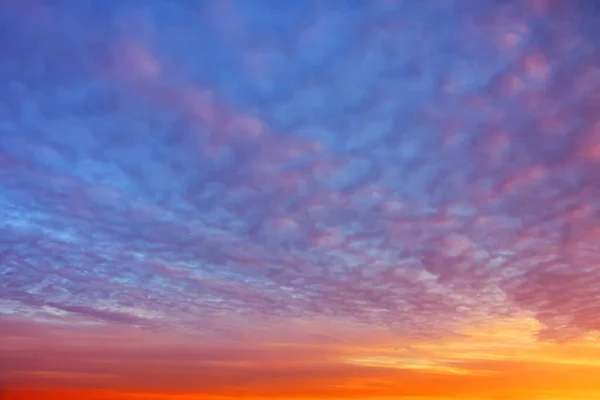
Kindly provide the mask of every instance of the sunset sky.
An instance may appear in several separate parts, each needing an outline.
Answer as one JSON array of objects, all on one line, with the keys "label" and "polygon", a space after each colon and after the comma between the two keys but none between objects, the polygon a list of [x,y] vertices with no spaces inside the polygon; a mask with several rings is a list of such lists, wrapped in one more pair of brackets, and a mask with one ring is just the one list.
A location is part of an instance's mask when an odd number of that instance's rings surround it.
[{"label": "sunset sky", "polygon": [[348,400],[600,400],[600,29],[600,2],[589,0],[0,0],[0,400]]}]

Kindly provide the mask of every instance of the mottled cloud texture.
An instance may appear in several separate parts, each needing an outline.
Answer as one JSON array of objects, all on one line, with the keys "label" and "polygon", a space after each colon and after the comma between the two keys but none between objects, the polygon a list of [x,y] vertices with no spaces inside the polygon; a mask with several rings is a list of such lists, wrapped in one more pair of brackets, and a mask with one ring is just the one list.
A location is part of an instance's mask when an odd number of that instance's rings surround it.
[{"label": "mottled cloud texture", "polygon": [[[406,338],[443,337],[474,323],[526,315],[538,320],[542,340],[568,340],[600,330],[600,63],[594,1],[108,1],[1,1],[0,19],[0,217],[0,313],[6,317],[83,324],[130,325],[154,332],[206,333],[238,340],[262,328],[272,336],[289,321],[325,321],[385,330]],[[316,329],[314,335],[338,335]]]}]

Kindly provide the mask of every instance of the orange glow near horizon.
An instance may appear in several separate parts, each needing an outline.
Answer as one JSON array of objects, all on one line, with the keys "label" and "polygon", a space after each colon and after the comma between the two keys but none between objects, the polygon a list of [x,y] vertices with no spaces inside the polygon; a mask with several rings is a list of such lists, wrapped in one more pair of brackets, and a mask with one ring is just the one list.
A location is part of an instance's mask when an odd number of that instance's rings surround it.
[{"label": "orange glow near horizon", "polygon": [[[259,335],[237,345],[216,339],[156,335],[127,328],[98,330],[93,327],[69,331],[69,327],[16,321],[10,322],[14,336],[4,333],[5,340],[1,346],[3,354],[22,369],[6,374],[6,361],[4,374],[13,384],[4,388],[4,400],[94,400],[161,399],[170,400],[215,399],[341,399],[350,398],[442,400],[460,399],[473,400],[482,398],[504,400],[531,398],[543,400],[591,400],[600,394],[600,384],[596,378],[600,373],[600,344],[593,335],[567,343],[541,342],[534,336],[540,325],[533,319],[523,317],[466,329],[458,335],[427,340],[399,340],[386,333],[340,336],[340,343],[331,343],[323,338],[316,340],[307,332],[296,331],[293,340],[274,337],[262,341]],[[333,332],[342,327],[332,325]]]}]

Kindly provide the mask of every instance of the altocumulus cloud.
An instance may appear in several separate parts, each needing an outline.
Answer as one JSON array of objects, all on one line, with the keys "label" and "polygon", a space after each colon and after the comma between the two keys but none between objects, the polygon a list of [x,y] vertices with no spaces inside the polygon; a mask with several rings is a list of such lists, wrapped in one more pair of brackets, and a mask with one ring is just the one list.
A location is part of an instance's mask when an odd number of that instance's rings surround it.
[{"label": "altocumulus cloud", "polygon": [[573,338],[600,329],[600,231],[598,227],[600,163],[599,60],[593,24],[583,2],[533,1],[421,2],[301,2],[255,1],[174,2],[2,1],[0,124],[0,210],[1,216],[0,309],[3,314],[138,325],[153,329],[168,326],[183,330],[220,329],[235,333],[235,327],[201,325],[227,314],[272,321],[293,318],[327,318],[391,328],[399,334],[418,337],[445,334],[473,321],[525,313],[535,316],[544,326],[540,336],[549,339]]}]

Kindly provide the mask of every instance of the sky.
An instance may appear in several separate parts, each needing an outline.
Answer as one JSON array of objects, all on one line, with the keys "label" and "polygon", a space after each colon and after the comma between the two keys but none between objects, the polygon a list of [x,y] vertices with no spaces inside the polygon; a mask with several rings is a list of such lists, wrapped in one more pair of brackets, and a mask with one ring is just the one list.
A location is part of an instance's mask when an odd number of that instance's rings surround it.
[{"label": "sky", "polygon": [[594,400],[600,398],[600,136],[600,9],[594,0],[289,0],[0,0],[0,400],[320,400]]}]

